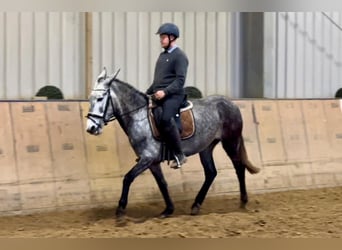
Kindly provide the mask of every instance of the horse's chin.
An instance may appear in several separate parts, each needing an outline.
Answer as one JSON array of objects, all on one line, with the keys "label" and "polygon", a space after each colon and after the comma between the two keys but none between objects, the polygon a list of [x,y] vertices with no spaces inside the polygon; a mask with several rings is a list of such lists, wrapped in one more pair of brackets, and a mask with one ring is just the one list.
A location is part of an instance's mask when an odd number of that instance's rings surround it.
[{"label": "horse's chin", "polygon": [[99,128],[92,133],[92,134],[96,136],[100,135],[101,133],[102,135],[103,130],[102,132],[102,128]]},{"label": "horse's chin", "polygon": [[94,135],[98,135],[102,134],[103,130],[102,132],[102,128],[100,128],[96,130]]}]

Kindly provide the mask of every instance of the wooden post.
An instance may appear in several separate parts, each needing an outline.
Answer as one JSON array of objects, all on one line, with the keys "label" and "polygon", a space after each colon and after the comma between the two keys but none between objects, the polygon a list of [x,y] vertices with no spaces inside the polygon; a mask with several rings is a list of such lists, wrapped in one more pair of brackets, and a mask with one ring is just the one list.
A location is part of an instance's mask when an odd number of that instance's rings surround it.
[{"label": "wooden post", "polygon": [[86,97],[87,99],[91,91],[93,82],[93,78],[92,69],[93,65],[92,36],[92,15],[90,12],[86,12],[85,15],[85,22],[86,28],[85,26],[86,32],[86,66],[85,64],[86,72]]}]

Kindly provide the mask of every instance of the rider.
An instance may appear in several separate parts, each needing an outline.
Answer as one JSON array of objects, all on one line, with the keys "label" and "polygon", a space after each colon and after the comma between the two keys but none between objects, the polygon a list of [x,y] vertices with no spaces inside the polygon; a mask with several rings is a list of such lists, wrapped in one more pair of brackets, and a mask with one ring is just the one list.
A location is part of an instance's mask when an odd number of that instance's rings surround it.
[{"label": "rider", "polygon": [[152,85],[147,89],[146,93],[153,96],[157,107],[161,107],[161,111],[159,123],[159,128],[163,138],[167,144],[174,152],[175,161],[171,165],[172,168],[180,168],[182,164],[188,160],[181,149],[181,140],[179,131],[174,119],[175,116],[178,112],[181,105],[185,98],[184,88],[188,65],[188,59],[184,52],[176,45],[176,41],[179,36],[179,29],[174,23],[164,23],[159,28],[156,34],[159,34],[161,46],[165,50],[160,54],[155,66],[154,79]]}]

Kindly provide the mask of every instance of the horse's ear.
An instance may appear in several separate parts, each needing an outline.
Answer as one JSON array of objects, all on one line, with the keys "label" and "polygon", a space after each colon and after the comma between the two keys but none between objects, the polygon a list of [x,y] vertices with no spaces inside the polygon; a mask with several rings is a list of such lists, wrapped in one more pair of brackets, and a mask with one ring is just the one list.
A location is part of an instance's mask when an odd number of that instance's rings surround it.
[{"label": "horse's ear", "polygon": [[97,80],[98,78],[98,80],[102,78],[103,79],[105,79],[107,75],[107,71],[105,66],[102,71],[98,77]]},{"label": "horse's ear", "polygon": [[111,84],[116,78],[120,71],[120,68],[117,68],[119,69],[108,78],[110,78],[109,85],[111,85]]}]

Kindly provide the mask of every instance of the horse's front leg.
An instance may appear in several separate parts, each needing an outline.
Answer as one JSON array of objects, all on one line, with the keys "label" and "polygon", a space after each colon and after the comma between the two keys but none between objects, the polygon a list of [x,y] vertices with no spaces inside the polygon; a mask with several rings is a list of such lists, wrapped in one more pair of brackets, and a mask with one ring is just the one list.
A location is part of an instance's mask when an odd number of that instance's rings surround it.
[{"label": "horse's front leg", "polygon": [[125,215],[125,211],[128,201],[128,197],[130,186],[134,179],[148,168],[149,168],[153,161],[149,160],[140,159],[138,163],[124,176],[123,182],[123,186],[121,196],[116,212],[116,216],[119,217]]},{"label": "horse's front leg", "polygon": [[168,187],[167,183],[162,172],[162,170],[160,165],[159,163],[157,164],[153,164],[150,168],[151,172],[153,175],[156,181],[164,199],[166,206],[165,210],[160,214],[160,218],[164,218],[168,217],[172,215],[174,211],[174,207],[173,203],[169,194]]}]

